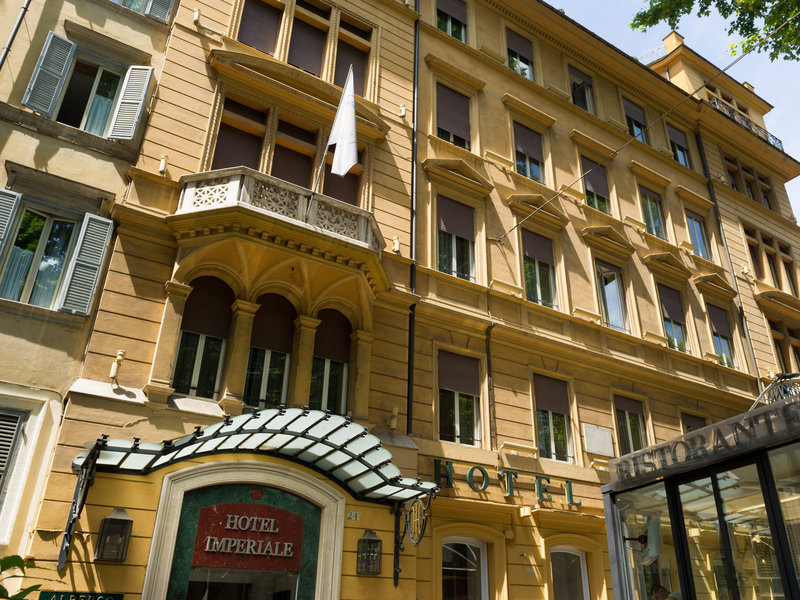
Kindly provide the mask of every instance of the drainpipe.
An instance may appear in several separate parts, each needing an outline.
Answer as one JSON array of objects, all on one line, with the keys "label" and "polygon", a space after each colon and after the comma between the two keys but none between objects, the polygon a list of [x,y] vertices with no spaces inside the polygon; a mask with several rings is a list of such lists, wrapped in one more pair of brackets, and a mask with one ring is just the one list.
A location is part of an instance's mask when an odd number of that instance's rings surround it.
[{"label": "drainpipe", "polygon": [[1,70],[8,55],[20,27],[24,19],[24,17],[30,6],[31,0],[25,0],[25,2],[21,8],[18,16],[6,45],[4,46],[0,55],[0,70]]},{"label": "drainpipe", "polygon": [[487,328],[485,333],[486,345],[487,374],[488,394],[488,401],[490,434],[491,450],[497,449],[497,440],[495,410],[495,397],[493,384],[491,350],[490,348],[491,342],[491,333],[496,323],[491,323]]},{"label": "drainpipe", "polygon": [[[417,192],[417,133],[419,58],[419,17],[415,20],[414,33],[413,85],[412,94],[412,125],[411,184],[410,245],[410,256],[411,260],[409,278],[409,284],[412,295],[416,293],[416,264]],[[406,435],[413,435],[413,430],[414,357],[415,353],[415,314],[416,304],[412,304],[409,308],[408,325],[408,353],[406,427]],[[419,0],[415,1],[415,10],[419,13]]]},{"label": "drainpipe", "polygon": [[713,185],[709,171],[703,144],[699,129],[695,130],[695,136],[701,159],[704,175],[706,178],[708,191],[713,205],[720,236],[736,293],[736,303],[750,356],[754,369],[759,393],[763,392],[763,387],[759,373],[752,342],[747,325],[747,320],[744,312],[738,285],[736,275],[723,229],[718,205]]}]

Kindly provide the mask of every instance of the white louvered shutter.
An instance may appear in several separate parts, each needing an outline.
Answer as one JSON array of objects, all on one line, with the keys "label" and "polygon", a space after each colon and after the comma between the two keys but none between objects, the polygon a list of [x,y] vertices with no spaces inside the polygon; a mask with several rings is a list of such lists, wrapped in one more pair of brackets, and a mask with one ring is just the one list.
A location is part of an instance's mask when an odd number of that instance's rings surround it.
[{"label": "white louvered shutter", "polygon": [[11,469],[14,451],[22,424],[24,420],[24,415],[20,413],[8,412],[0,412],[0,493],[4,489],[7,477]]},{"label": "white louvered shutter", "polygon": [[5,189],[0,188],[0,253],[4,247],[8,233],[9,228],[12,223],[20,203],[21,195],[15,192]]},{"label": "white louvered shutter", "polygon": [[149,0],[145,13],[148,16],[162,22],[167,22],[171,13],[172,4],[172,0]]},{"label": "white louvered shutter", "polygon": [[87,315],[91,306],[102,266],[105,258],[111,235],[113,224],[111,220],[91,214],[87,214],[84,219],[76,248],[69,264],[64,283],[61,289],[57,303],[58,310],[75,314]]},{"label": "white louvered shutter", "polygon": [[48,117],[52,117],[62,88],[66,81],[67,74],[71,66],[76,48],[75,44],[64,38],[50,31],[47,38],[25,93],[22,103],[33,110],[43,114]]},{"label": "white louvered shutter", "polygon": [[153,72],[153,67],[135,66],[130,66],[127,71],[120,96],[112,119],[109,138],[126,140],[133,139],[143,110]]}]

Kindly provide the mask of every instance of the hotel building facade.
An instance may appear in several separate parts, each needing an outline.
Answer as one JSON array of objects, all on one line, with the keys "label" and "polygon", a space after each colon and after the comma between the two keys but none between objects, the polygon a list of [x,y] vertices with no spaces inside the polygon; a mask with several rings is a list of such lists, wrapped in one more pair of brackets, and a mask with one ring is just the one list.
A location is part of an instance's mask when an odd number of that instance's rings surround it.
[{"label": "hotel building facade", "polygon": [[[610,482],[608,461],[746,411],[775,373],[800,371],[800,306],[796,264],[800,236],[784,186],[800,168],[763,124],[770,105],[749,86],[722,74],[671,33],[663,56],[646,67],[543,2],[479,0],[284,0],[98,0],[32,3],[0,7],[0,23],[16,23],[0,68],[0,313],[1,553],[21,555],[39,567],[44,599],[71,593],[127,599],[244,598],[608,599],[615,595],[601,486]],[[326,144],[349,66],[353,65],[359,160],[343,178],[332,174]],[[653,584],[681,590],[677,566],[665,556],[644,566],[629,593],[644,600]],[[780,577],[763,570],[774,598]],[[726,597],[709,575],[709,597]]]}]

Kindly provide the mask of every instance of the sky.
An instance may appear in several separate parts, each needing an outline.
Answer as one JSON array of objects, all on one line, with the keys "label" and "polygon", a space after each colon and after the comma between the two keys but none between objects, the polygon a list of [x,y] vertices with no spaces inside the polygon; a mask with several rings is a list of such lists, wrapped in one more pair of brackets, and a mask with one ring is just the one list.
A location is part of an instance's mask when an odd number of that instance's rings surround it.
[{"label": "sky", "polygon": [[[750,53],[726,72],[739,82],[747,82],[753,85],[756,93],[774,107],[764,118],[769,131],[783,142],[785,152],[800,161],[800,121],[795,103],[800,95],[800,61],[770,61],[766,53]],[[666,24],[651,28],[647,32],[633,31],[629,25],[635,13],[646,5],[646,0],[546,0],[549,4],[564,11],[568,16],[626,53],[647,63],[660,56],[654,53],[663,48],[663,39],[671,30]],[[728,38],[726,21],[714,13],[709,17],[684,17],[676,30],[683,36],[686,45],[721,69],[726,68],[736,57],[729,54],[729,46],[740,38]],[[800,222],[800,177],[785,185],[795,214]]]}]

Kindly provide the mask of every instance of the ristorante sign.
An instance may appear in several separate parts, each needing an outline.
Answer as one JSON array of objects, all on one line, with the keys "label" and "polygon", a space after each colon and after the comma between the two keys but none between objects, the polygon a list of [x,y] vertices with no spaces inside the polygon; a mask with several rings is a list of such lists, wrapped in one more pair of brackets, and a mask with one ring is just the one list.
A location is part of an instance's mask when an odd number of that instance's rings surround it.
[{"label": "ristorante sign", "polygon": [[200,509],[192,563],[192,567],[209,567],[290,572],[299,572],[303,529],[303,518],[285,510],[271,506],[247,503],[227,503],[204,507]]},{"label": "ristorante sign", "polygon": [[733,457],[761,448],[800,438],[800,397],[793,397],[787,400],[773,403],[694,431],[674,439],[612,460],[609,464],[612,488],[616,490],[622,489]]}]

